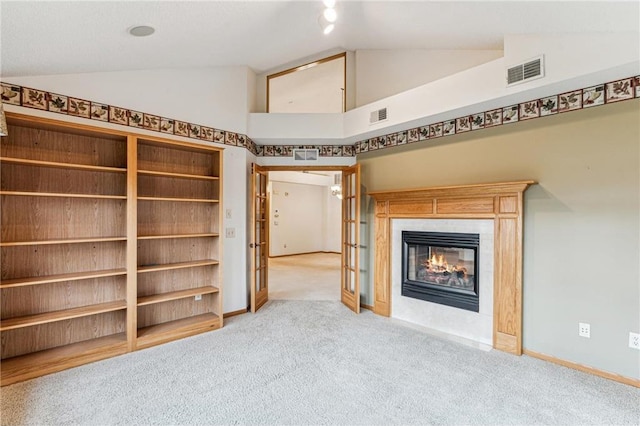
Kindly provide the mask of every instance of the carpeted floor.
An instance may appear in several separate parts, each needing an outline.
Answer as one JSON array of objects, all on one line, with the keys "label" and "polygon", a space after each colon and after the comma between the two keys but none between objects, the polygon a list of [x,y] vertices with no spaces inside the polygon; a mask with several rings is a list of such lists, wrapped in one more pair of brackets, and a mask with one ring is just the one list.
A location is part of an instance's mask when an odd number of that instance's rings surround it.
[{"label": "carpeted floor", "polygon": [[340,281],[341,255],[336,253],[311,253],[299,255],[276,257],[269,258],[269,299],[274,300],[340,300]]},{"label": "carpeted floor", "polygon": [[2,425],[39,424],[127,424],[296,424],[563,424],[638,424],[640,417],[640,389],[635,388],[528,357],[517,357],[496,351],[487,352],[435,337],[367,312],[355,316],[337,301],[270,301],[258,314],[247,314],[229,319],[223,329],[2,388]]}]

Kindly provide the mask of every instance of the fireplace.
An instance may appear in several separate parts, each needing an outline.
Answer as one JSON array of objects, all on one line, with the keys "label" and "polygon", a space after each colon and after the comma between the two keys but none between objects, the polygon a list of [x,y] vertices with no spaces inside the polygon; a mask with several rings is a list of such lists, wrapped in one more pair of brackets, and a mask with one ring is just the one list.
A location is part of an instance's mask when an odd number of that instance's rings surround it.
[{"label": "fireplace", "polygon": [[478,258],[479,234],[431,232],[402,231],[402,285],[401,294],[405,296],[477,312],[479,311],[479,263]]}]

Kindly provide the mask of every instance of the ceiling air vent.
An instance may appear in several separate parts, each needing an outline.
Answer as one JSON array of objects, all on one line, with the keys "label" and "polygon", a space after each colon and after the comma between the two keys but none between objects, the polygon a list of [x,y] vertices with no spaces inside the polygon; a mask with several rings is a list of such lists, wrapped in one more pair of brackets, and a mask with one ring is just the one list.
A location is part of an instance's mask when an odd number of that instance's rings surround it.
[{"label": "ceiling air vent", "polygon": [[317,161],[319,156],[319,149],[293,149],[293,155],[294,161]]},{"label": "ceiling air vent", "polygon": [[370,117],[370,124],[379,123],[377,122],[383,121],[387,119],[387,108],[383,108],[378,110],[371,112]]},{"label": "ceiling air vent", "polygon": [[507,86],[509,86],[544,77],[544,66],[543,55],[507,69]]}]

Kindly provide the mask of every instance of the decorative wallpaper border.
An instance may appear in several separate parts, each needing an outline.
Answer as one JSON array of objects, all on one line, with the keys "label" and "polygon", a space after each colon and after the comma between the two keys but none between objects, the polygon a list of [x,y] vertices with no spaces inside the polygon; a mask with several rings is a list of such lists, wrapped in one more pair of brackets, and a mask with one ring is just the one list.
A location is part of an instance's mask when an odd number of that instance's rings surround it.
[{"label": "decorative wallpaper border", "polygon": [[539,118],[613,103],[632,99],[640,97],[640,76],[635,76],[597,85],[532,100],[504,107],[452,119],[360,141],[355,143],[353,151],[357,154],[403,145],[431,140],[447,136]]},{"label": "decorative wallpaper border", "polygon": [[359,141],[352,145],[257,145],[246,135],[223,130],[115,106],[7,83],[1,82],[2,92],[1,97],[2,103],[47,111],[125,126],[144,129],[166,134],[226,145],[244,147],[257,156],[272,157],[293,157],[293,149],[318,149],[320,157],[352,157],[359,154],[438,138],[493,127],[624,101],[640,97],[640,76],[635,76],[593,86],[486,111]]},{"label": "decorative wallpaper border", "polygon": [[99,121],[158,132],[164,134],[180,136],[199,140],[227,145],[244,147],[255,154],[257,151],[255,143],[245,135],[156,115],[124,108],[45,91],[2,82],[1,84],[2,90],[1,99],[4,104],[14,105]]}]

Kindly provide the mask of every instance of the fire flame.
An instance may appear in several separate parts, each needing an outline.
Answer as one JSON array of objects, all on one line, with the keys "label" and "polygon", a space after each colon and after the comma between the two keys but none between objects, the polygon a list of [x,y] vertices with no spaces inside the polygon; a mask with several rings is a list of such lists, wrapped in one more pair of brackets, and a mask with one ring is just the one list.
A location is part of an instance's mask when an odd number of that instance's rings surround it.
[{"label": "fire flame", "polygon": [[448,264],[446,260],[442,254],[436,257],[436,253],[433,253],[431,259],[431,265],[434,266],[447,270],[448,268]]}]

